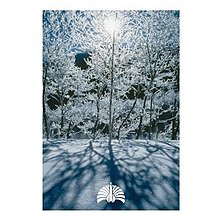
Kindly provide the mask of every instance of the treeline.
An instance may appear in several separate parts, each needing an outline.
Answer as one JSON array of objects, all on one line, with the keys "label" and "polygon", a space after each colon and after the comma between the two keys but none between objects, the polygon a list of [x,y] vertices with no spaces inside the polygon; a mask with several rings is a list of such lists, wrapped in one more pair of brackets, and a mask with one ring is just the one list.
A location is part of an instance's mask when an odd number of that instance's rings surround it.
[{"label": "treeline", "polygon": [[[179,28],[178,23],[179,17],[176,11],[122,11],[118,12],[98,11],[77,12],[71,11],[44,11],[43,24],[43,124],[44,138],[85,138],[96,139],[109,137],[111,132],[111,139],[131,138],[136,139],[179,139]],[[105,30],[103,20],[112,16],[119,21],[120,29],[111,33]]]}]

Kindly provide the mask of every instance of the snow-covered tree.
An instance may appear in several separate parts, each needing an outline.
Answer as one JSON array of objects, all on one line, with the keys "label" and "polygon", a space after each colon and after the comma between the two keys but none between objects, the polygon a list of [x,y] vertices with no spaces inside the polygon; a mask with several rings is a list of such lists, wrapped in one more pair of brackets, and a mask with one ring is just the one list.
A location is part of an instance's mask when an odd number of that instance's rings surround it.
[{"label": "snow-covered tree", "polygon": [[[170,129],[172,138],[177,138],[178,128],[178,105],[179,51],[179,15],[177,11],[44,11],[43,42],[44,47],[43,51],[44,69],[43,99],[44,131],[48,138],[51,123],[58,123],[61,135],[69,137],[72,130],[79,130],[89,138],[96,139],[109,136],[109,145],[113,138],[128,138],[131,134],[135,134],[136,138],[145,137],[147,133],[149,139],[157,137],[160,133]],[[84,60],[86,68],[80,68],[76,63],[76,56],[81,53],[89,55]],[[56,100],[57,106],[52,110],[48,104],[51,99]],[[164,126],[171,127],[166,129],[161,128]]]},{"label": "snow-covered tree", "polygon": [[[89,73],[93,78],[96,91],[95,95],[97,100],[96,103],[97,113],[94,128],[94,138],[96,135],[98,124],[104,123],[108,130],[109,136],[109,143],[111,143],[111,139],[115,136],[114,132],[117,126],[113,125],[119,111],[119,103],[123,104],[120,99],[122,99],[123,93],[125,94],[128,89],[128,78],[130,83],[135,76],[133,73],[128,71],[129,67],[127,67],[130,61],[134,56],[134,52],[131,48],[133,43],[132,38],[133,31],[132,27],[129,23],[131,19],[132,12],[110,11],[87,11],[85,12],[81,12],[80,17],[77,21],[77,26],[80,31],[78,32],[80,42],[77,44],[81,45],[82,50],[90,52],[92,57],[88,64],[90,67]],[[106,102],[105,106],[108,105],[108,111],[105,107],[105,112],[100,110],[100,102]],[[106,120],[108,117],[108,124],[106,124]],[[109,97],[109,101],[107,101],[107,96]]]},{"label": "snow-covered tree", "polygon": [[[155,121],[156,113],[155,104],[154,102],[160,101],[155,98],[162,90],[164,83],[170,77],[172,78],[176,73],[172,68],[170,64],[172,60],[173,63],[176,58],[178,62],[178,57],[173,55],[174,51],[177,51],[179,46],[179,14],[175,11],[137,11],[136,16],[135,22],[136,26],[136,35],[135,33],[137,44],[136,49],[138,53],[138,61],[137,65],[139,69],[142,73],[142,78],[143,80],[141,86],[144,90],[143,102],[140,113],[138,126],[137,129],[136,138],[139,138],[142,133],[144,129],[143,127],[147,128],[148,134],[148,138],[151,139],[153,130],[153,121]],[[168,84],[165,88],[168,89]]]},{"label": "snow-covered tree", "polygon": [[[77,83],[78,78],[80,78],[80,71],[76,68],[74,64],[75,60],[75,52],[72,47],[73,39],[71,36],[72,30],[72,24],[70,20],[68,20],[69,13],[64,11],[44,11],[43,16],[43,60],[44,66],[43,73],[43,97],[43,107],[48,110],[44,112],[44,121],[48,121],[45,125],[45,129],[48,138],[50,131],[49,124],[56,123],[57,125],[56,127],[59,131],[61,136],[64,136],[64,129],[66,120],[65,115],[69,109],[73,100],[74,92],[79,91],[74,87]],[[52,102],[53,106],[52,109],[48,106],[48,102]],[[48,118],[49,113],[50,117]]]}]

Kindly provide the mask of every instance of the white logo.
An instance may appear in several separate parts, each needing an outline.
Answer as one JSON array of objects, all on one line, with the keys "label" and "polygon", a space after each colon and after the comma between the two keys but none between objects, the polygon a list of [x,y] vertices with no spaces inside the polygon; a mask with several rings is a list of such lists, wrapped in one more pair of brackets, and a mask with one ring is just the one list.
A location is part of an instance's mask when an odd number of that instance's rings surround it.
[{"label": "white logo", "polygon": [[112,185],[111,181],[110,184],[105,186],[100,189],[97,195],[97,203],[102,202],[100,201],[105,200],[109,203],[111,202],[113,203],[117,200],[121,201],[121,202],[125,203],[125,197],[124,193],[121,188],[115,185]]}]

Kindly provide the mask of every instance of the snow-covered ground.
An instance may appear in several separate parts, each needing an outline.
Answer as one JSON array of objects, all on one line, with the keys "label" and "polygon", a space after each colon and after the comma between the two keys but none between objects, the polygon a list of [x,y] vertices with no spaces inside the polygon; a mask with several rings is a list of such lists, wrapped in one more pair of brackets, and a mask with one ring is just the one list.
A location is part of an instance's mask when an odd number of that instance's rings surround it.
[{"label": "snow-covered ground", "polygon": [[[43,161],[44,165],[43,178],[43,206],[44,210],[52,209],[57,210],[69,210],[80,209],[84,210],[91,209],[99,210],[108,209],[144,209],[148,210],[175,209],[179,209],[179,145],[178,141],[162,142],[143,140],[124,140],[120,142],[113,140],[112,144],[113,154],[109,153],[107,141],[103,140],[96,141],[91,144],[89,140],[72,140],[70,141],[60,140],[58,141],[44,141],[43,150]],[[126,199],[125,203],[118,201],[114,203],[108,203],[104,201],[97,203],[96,198],[98,191],[104,186],[110,183],[121,187],[125,194]]]}]

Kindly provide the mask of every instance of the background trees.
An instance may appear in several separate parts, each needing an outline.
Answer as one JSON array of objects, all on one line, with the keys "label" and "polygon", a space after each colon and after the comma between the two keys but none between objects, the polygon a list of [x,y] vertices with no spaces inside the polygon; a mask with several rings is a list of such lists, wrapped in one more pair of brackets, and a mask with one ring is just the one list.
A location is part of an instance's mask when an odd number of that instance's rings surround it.
[{"label": "background trees", "polygon": [[66,138],[89,138],[93,139],[106,137],[113,138],[157,138],[166,138],[177,139],[179,134],[179,16],[178,11],[44,11],[43,18],[43,104],[44,137],[49,138],[59,137]]}]

